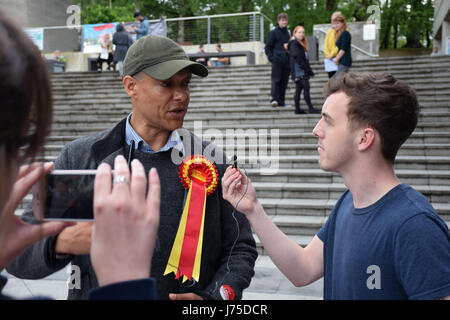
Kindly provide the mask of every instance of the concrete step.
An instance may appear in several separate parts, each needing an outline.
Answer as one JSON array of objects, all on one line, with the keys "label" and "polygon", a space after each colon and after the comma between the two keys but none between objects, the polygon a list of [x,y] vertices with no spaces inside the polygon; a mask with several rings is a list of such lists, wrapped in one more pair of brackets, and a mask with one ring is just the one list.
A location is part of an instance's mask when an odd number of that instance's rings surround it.
[{"label": "concrete step", "polygon": [[[262,198],[259,199],[267,214],[275,216],[288,215],[318,216],[327,217],[338,199],[294,199],[288,198],[284,199],[272,198]],[[437,213],[442,217],[449,216],[450,214],[450,203],[435,203],[432,204]],[[443,220],[448,220],[447,218]]]},{"label": "concrete step", "polygon": [[[229,130],[222,131],[220,136],[233,138],[245,136],[245,138],[258,137],[264,134],[267,134],[269,139],[271,134],[276,134],[282,143],[308,143],[312,144],[317,143],[317,138],[312,133],[312,131],[306,130],[299,126],[296,131],[278,127],[252,128],[243,129],[241,128],[224,128]],[[448,130],[437,132],[429,132],[416,129],[408,139],[406,143],[447,143],[450,136],[450,131]],[[189,127],[183,126],[183,127],[192,131],[198,136],[207,140],[212,137],[214,137],[214,132],[208,130],[213,129],[202,125],[202,122],[198,122],[195,127],[193,126]],[[83,136],[78,134],[60,134],[52,133],[48,139],[62,139],[65,141],[68,139],[74,139]],[[98,131],[105,127],[110,130],[113,126],[109,125],[110,126],[103,126],[93,129]],[[317,115],[309,115],[317,119],[314,121],[318,121]]]},{"label": "concrete step", "polygon": [[[269,118],[275,115],[283,117],[292,117],[294,106],[292,103],[290,107],[279,107],[275,108],[271,107],[267,101],[260,98],[255,99],[251,98],[243,98],[240,102],[249,101],[259,103],[253,107],[242,104],[231,108],[225,104],[219,107],[211,107],[207,105],[215,100],[210,100],[204,104],[194,101],[190,104],[186,117],[202,115],[204,117],[235,117],[246,118],[265,117]],[[93,114],[101,116],[114,114],[114,112],[131,112],[131,104],[129,101],[123,102],[109,102],[98,96],[97,101],[90,103],[81,102],[77,103],[73,101],[69,103],[54,104],[54,115],[60,117],[71,115],[81,117]],[[429,110],[429,108],[436,107],[446,107],[450,106],[450,102],[429,101],[422,103],[419,112],[419,121],[429,120],[430,121],[438,121],[443,118],[449,116],[450,112]],[[295,117],[298,119],[307,119],[308,114]],[[315,99],[323,104],[323,97]],[[304,101],[300,102],[301,107],[305,107]],[[322,107],[319,104],[318,108]]]},{"label": "concrete step", "polygon": [[[227,155],[238,154],[242,155],[257,152],[258,155],[266,154],[270,154],[278,149],[279,156],[282,157],[286,155],[317,155],[317,144],[278,144],[278,146],[271,145],[269,140],[267,144],[258,143],[255,145],[251,145],[248,139],[246,144],[231,143],[227,145],[224,145],[216,140],[216,144],[224,150]],[[450,157],[450,143],[448,144],[406,144],[401,147],[398,154],[408,156],[446,156]],[[46,144],[44,147],[44,153],[47,155],[58,155],[64,145],[62,144]],[[227,136],[223,140],[227,141]]]},{"label": "concrete step", "polygon": [[[192,98],[189,106],[190,110],[197,108],[230,108],[230,109],[246,107],[250,109],[258,107],[268,107],[270,102],[270,89],[259,94],[242,96],[232,95],[229,96],[197,97]],[[89,102],[68,100],[60,102],[54,105],[55,110],[64,110],[113,109],[122,109],[131,110],[131,103],[128,98],[120,101],[113,99],[109,99],[99,96],[97,100]],[[448,95],[432,95],[428,96],[424,95],[419,97],[419,104],[422,111],[449,112],[450,105]],[[323,104],[325,100],[322,94],[313,94],[311,99],[313,106],[320,108]],[[286,102],[294,108],[293,95],[295,92],[288,90],[286,96]],[[303,97],[299,104],[304,108],[305,104]],[[283,108],[273,108],[274,111]]]},{"label": "concrete step", "polygon": [[[270,76],[271,72],[269,69],[267,72],[258,74],[253,71],[246,72],[236,71],[235,74],[220,74],[216,77],[211,75],[206,78],[193,77],[190,84],[191,90],[198,91],[206,86],[209,88],[216,86],[223,86],[225,79],[227,85],[225,89],[227,90],[231,87],[244,84],[246,85],[239,89],[247,89],[264,85],[270,85]],[[124,91],[122,81],[114,79],[107,80],[83,78],[82,77],[72,80],[65,80],[53,81],[53,89],[62,90],[68,94],[74,93],[69,90],[68,86],[72,86],[72,88],[83,88],[90,89],[93,93],[99,82],[105,85],[99,88],[99,92],[110,92],[112,88],[120,88]],[[445,84],[445,80],[449,72],[438,70],[417,71],[411,70],[401,74],[395,75],[399,79],[407,81],[412,86],[417,86],[417,89],[432,89],[430,82],[425,80],[432,78],[432,83],[436,83],[438,86],[437,88],[446,88],[443,86],[439,86]],[[328,80],[328,75],[320,73],[310,79],[310,83],[315,84],[320,84],[324,85]]]},{"label": "concrete step", "polygon": [[[406,59],[403,61],[392,61],[392,63],[380,60],[376,61],[355,61],[351,69],[360,71],[377,72],[384,70],[391,72],[397,71],[398,72],[415,72],[422,71],[429,72],[430,70],[445,71],[450,70],[450,63],[447,59],[430,61],[422,60]],[[220,68],[211,68],[209,74],[208,78],[221,77],[226,77],[230,75],[235,75],[239,73],[253,72],[253,74],[261,74],[270,73],[271,67],[270,65],[258,65],[256,66],[231,66]],[[90,78],[94,80],[97,76],[104,81],[116,79],[119,74],[116,72],[105,72],[101,73],[66,73],[67,77],[61,77],[59,74],[52,77],[55,81],[62,80],[82,78]],[[323,61],[317,63],[313,62],[311,65],[312,69],[324,73]]]},{"label": "concrete step", "polygon": [[[223,107],[213,108],[205,106],[197,107],[189,107],[186,117],[194,119],[199,116],[202,118],[206,117],[211,118],[226,118],[231,117],[235,119],[243,119],[241,120],[254,119],[277,118],[282,119],[287,118],[292,120],[294,107],[280,107],[274,108],[266,104],[262,104],[252,108],[243,106],[232,108]],[[94,114],[97,117],[104,117],[109,118],[114,115],[126,113],[127,114],[131,112],[131,106],[126,104],[121,104],[118,106],[114,105],[100,109],[80,108],[76,106],[69,108],[56,105],[54,109],[54,117],[60,119],[65,119],[65,117],[75,120],[87,118]],[[419,113],[419,122],[425,121],[432,122],[446,121],[450,116],[450,112],[444,111],[432,111],[422,108]],[[309,121],[314,124],[317,120],[317,115],[306,114],[299,116],[295,118],[302,121]]]},{"label": "concrete step", "polygon": [[[288,97],[287,102],[291,107],[280,107],[274,108],[270,106],[270,99],[256,101],[252,99],[248,101],[252,104],[247,105],[243,103],[222,103],[212,106],[210,102],[205,104],[199,103],[194,103],[190,104],[186,118],[202,116],[200,117],[206,117],[215,118],[231,116],[240,116],[242,120],[248,118],[252,118],[258,116],[263,116],[275,118],[285,116],[301,120],[311,118],[316,120],[319,115],[310,114],[294,115],[294,104]],[[131,104],[121,104],[97,104],[94,106],[90,104],[64,105],[54,105],[54,112],[55,118],[60,118],[64,119],[64,116],[88,117],[92,114],[104,117],[110,117],[116,113],[120,115],[131,113]],[[450,104],[442,101],[430,102],[421,103],[420,107],[419,122],[424,121],[443,121],[442,119],[447,117],[450,112]],[[316,100],[321,103],[316,103],[312,100],[314,107],[320,110],[324,100]],[[307,111],[304,101],[301,101],[300,107]]]},{"label": "concrete step", "polygon": [[[221,97],[225,97],[231,95],[236,96],[257,95],[266,93],[270,93],[270,77],[267,79],[258,79],[254,80],[250,79],[244,82],[242,80],[229,83],[225,88],[222,82],[217,82],[211,81],[204,84],[190,85],[191,98],[204,97],[213,97],[217,95]],[[54,100],[56,103],[67,100],[75,100],[79,99],[89,101],[89,99],[96,99],[100,96],[111,99],[129,99],[123,88],[122,84],[112,84],[100,91],[94,89],[95,85],[88,82],[83,82],[79,83],[68,83],[65,87],[57,86],[52,86],[55,93]],[[448,86],[446,82],[449,76],[445,76],[439,79],[434,79],[431,84],[428,77],[421,80],[413,79],[406,79],[408,84],[412,86],[419,95],[430,96],[444,94],[448,95]],[[311,88],[310,92],[314,98],[317,95],[323,97],[323,89],[328,79],[317,81],[315,79],[310,81]],[[295,89],[295,84],[290,81],[287,90],[288,95],[294,94]],[[82,92],[81,96],[76,96],[75,92]]]},{"label": "concrete step", "polygon": [[[333,199],[337,200],[347,188],[343,183],[323,184],[325,183],[291,183],[269,182],[254,182],[253,185],[257,191],[258,197],[263,198],[294,199],[319,199],[324,200]],[[450,203],[450,186],[434,185],[413,185],[413,187],[424,195],[432,203]]]},{"label": "concrete step", "polygon": [[[316,169],[279,169],[275,175],[261,175],[259,169],[245,169],[245,173],[251,178],[252,182],[281,183],[322,183],[327,185],[339,183],[343,183],[342,178],[336,173],[326,172],[318,168]],[[450,186],[450,171],[442,170],[403,170],[399,169],[395,171],[398,178],[404,183],[412,185],[433,185]]]},{"label": "concrete step", "polygon": [[[220,136],[224,137],[227,133],[234,130],[241,134],[247,135],[249,133],[260,130],[267,130],[267,134],[279,134],[280,131],[293,133],[301,130],[311,135],[314,127],[316,123],[312,122],[302,126],[301,122],[304,118],[300,117],[300,120],[296,120],[293,116],[293,120],[287,121],[279,121],[276,119],[264,121],[244,121],[236,124],[236,120],[228,120],[224,119],[223,121],[212,119],[208,120],[194,121],[187,119],[184,123],[184,127],[195,132],[200,131],[208,135],[217,135],[220,130]],[[94,117],[90,117],[82,122],[76,122],[64,120],[54,119],[52,126],[52,133],[55,135],[87,135],[91,133],[97,132],[111,128],[126,116],[124,114],[122,117],[114,118],[107,120],[99,120]],[[424,132],[428,133],[439,132],[444,132],[448,131],[448,125],[444,122],[438,122],[434,123],[428,122],[420,122],[414,132]],[[317,123],[320,117],[319,115],[315,115]],[[440,141],[435,143],[445,143],[449,141]]]},{"label": "concrete step", "polygon": [[[223,137],[222,143],[226,142],[226,138],[230,139],[230,141],[239,141],[236,139],[244,137],[247,139],[264,137],[266,134],[268,139],[267,142],[270,143],[271,139],[271,134],[276,134],[280,144],[317,144],[317,138],[309,131],[300,131],[301,127],[296,131],[284,131],[286,130],[271,131],[271,129],[262,128],[253,130],[236,130],[229,128],[229,130],[222,131],[220,136]],[[449,143],[450,139],[450,130],[437,132],[430,132],[414,131],[405,144],[442,144]],[[79,134],[66,136],[67,130],[53,130],[49,138],[49,142],[54,141],[63,141],[63,144],[83,136]],[[211,137],[218,138],[217,133],[219,132],[208,132],[208,129],[198,127],[193,132],[201,138],[211,141]],[[99,132],[99,128],[94,128],[94,132]],[[58,131],[62,131],[64,134],[58,134]],[[220,142],[215,141],[216,145]],[[110,125],[109,129],[113,127]]]},{"label": "concrete step", "polygon": [[[191,89],[190,97],[192,102],[209,102],[226,101],[238,98],[242,98],[244,102],[251,98],[258,100],[265,100],[270,94],[270,83],[250,86],[248,83],[236,84],[236,88],[230,87],[226,89],[221,85],[207,88],[203,87],[199,90]],[[71,86],[71,92],[80,92],[80,96],[66,94],[61,90],[53,92],[59,93],[54,100],[55,106],[99,103],[108,104],[131,104],[129,96],[124,93],[122,87],[112,88],[110,92],[97,92],[88,88],[74,88]],[[440,97],[448,97],[450,93],[449,88],[422,88],[423,84],[419,84],[420,88],[413,86],[418,96],[419,102],[423,103],[437,101],[441,101]],[[310,92],[312,101],[317,100],[322,104],[325,99],[323,94],[324,84],[312,82]],[[293,98],[295,91],[295,84],[290,82],[285,93],[287,98]],[[435,84],[443,86],[446,84]]]},{"label": "concrete step", "polygon": [[[431,64],[427,63],[419,64],[405,64],[401,65],[393,64],[385,64],[365,65],[364,63],[358,62],[351,66],[351,71],[357,72],[390,73],[394,75],[398,74],[409,75],[407,74],[417,73],[428,74],[433,73],[442,74],[450,71],[450,63],[447,61],[445,62]],[[231,77],[237,77],[243,74],[251,73],[255,76],[266,76],[271,74],[271,65],[265,65],[258,68],[250,67],[236,67],[232,66],[224,68],[216,69],[211,68],[207,78],[214,79],[220,78],[227,80]],[[323,76],[327,76],[324,70],[323,64],[316,64],[312,63],[311,67],[316,73]]]},{"label": "concrete step", "polygon": [[[220,110],[228,108],[228,112],[243,112],[241,118],[248,112],[255,111],[269,113],[270,101],[268,95],[266,99],[258,97],[258,99],[252,98],[245,98],[225,101],[220,99],[216,101],[210,100],[203,103],[200,101],[194,101],[189,105],[189,109],[186,118],[193,116],[192,113],[202,114],[203,118],[213,115],[214,109]],[[107,103],[101,101],[94,103],[83,103],[55,105],[54,112],[66,111],[81,112],[85,111],[87,115],[92,111],[100,114],[115,111],[121,113],[125,112],[127,113],[131,112],[131,104],[127,103]],[[430,99],[432,100],[420,102],[420,110],[423,112],[446,113],[450,113],[450,103],[443,100]],[[292,117],[299,119],[303,119],[305,115],[294,115],[294,103],[293,98],[286,96],[286,103],[291,107],[282,107],[272,108],[272,115],[274,118],[281,112],[287,113]],[[311,99],[314,107],[320,110],[324,102],[322,98]],[[303,110],[307,110],[305,102],[301,100],[300,106]],[[215,116],[220,116],[221,111],[217,111]]]},{"label": "concrete step", "polygon": [[[281,125],[290,125],[294,124],[298,127],[312,129],[320,118],[320,114],[312,114],[294,115],[294,106],[276,108],[271,112],[266,105],[262,108],[248,108],[248,111],[242,112],[242,104],[236,107],[237,111],[233,109],[224,112],[223,108],[213,112],[212,108],[200,108],[190,107],[185,117],[185,123],[196,121],[201,121],[206,126],[214,124],[217,129],[216,121],[222,124],[235,124],[237,122],[261,124],[263,126],[268,123]],[[72,122],[76,124],[79,122],[101,122],[104,120],[119,121],[131,112],[131,108],[109,108],[105,105],[102,107],[84,111],[78,107],[75,108],[55,109],[54,123]],[[426,110],[422,110],[419,116],[418,127],[437,127],[447,123],[450,119],[450,112],[439,112]],[[306,111],[304,104],[300,106]]]},{"label": "concrete step", "polygon": [[[185,117],[185,122],[202,121],[202,125],[218,126],[216,124],[260,124],[262,127],[267,124],[277,124],[281,127],[285,125],[294,123],[298,126],[304,127],[307,130],[312,130],[317,123],[320,116],[311,114],[303,115],[293,115],[293,107],[267,109],[270,107],[260,108],[247,108],[248,111],[241,107],[231,110],[225,111],[226,107],[216,111],[212,108],[193,108],[191,107]],[[107,121],[114,122],[126,117],[130,112],[129,108],[114,109],[109,108],[105,110],[98,109],[83,111],[77,109],[73,110],[55,110],[54,117],[54,123],[68,123],[73,122],[74,125],[87,121],[91,122],[95,121],[99,123]],[[420,114],[418,125],[429,128],[435,128],[450,123],[450,112],[431,112],[427,111]],[[307,107],[300,105],[304,109]]]},{"label": "concrete step", "polygon": [[[281,157],[277,156],[273,157],[269,156],[265,157],[246,156],[242,157],[238,156],[242,163],[248,164],[253,168],[271,168],[276,170],[279,168],[318,168],[318,155],[305,155],[285,156]],[[404,156],[400,155],[396,157],[395,169],[435,170],[450,170],[450,157],[440,156]]]}]

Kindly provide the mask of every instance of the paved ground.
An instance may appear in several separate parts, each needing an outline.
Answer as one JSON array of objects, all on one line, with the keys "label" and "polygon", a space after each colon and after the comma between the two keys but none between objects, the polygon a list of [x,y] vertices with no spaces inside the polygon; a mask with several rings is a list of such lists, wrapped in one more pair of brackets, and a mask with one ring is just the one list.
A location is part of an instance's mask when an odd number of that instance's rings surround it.
[{"label": "paved ground", "polygon": [[[243,299],[246,300],[303,300],[322,299],[322,295],[323,280],[321,279],[310,285],[302,288],[297,288],[292,285],[273,264],[268,256],[259,256],[255,268],[255,275],[249,288],[244,292]],[[34,296],[44,296],[55,299],[62,300],[67,299],[67,282],[70,272],[70,266],[69,266],[41,280],[23,280],[16,278],[4,271],[0,274],[9,278],[8,282],[3,293],[19,299]]]},{"label": "paved ground", "polygon": [[5,270],[1,272],[1,275],[8,277],[8,281],[2,293],[9,295],[17,299],[28,298],[35,296],[43,296],[54,299],[61,300],[65,300],[67,297],[67,286],[66,282],[69,276],[68,269],[65,268],[41,280],[22,280],[8,274]]},{"label": "paved ground", "polygon": [[268,256],[263,255],[258,257],[255,267],[255,275],[249,288],[243,292],[243,299],[248,300],[312,300],[323,299],[323,278],[307,286],[299,288],[295,287],[276,267]]}]

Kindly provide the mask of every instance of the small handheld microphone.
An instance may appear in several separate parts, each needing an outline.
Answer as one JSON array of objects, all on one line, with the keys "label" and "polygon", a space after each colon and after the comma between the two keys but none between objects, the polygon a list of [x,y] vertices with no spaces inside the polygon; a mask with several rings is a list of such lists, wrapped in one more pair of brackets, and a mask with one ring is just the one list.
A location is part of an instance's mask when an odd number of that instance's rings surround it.
[{"label": "small handheld microphone", "polygon": [[130,145],[130,150],[129,150],[127,162],[130,170],[131,170],[131,162],[133,159],[133,154],[135,141],[133,140],[131,140]]},{"label": "small handheld microphone", "polygon": [[236,169],[237,167],[237,157],[235,154],[233,157],[233,163],[232,167]]}]

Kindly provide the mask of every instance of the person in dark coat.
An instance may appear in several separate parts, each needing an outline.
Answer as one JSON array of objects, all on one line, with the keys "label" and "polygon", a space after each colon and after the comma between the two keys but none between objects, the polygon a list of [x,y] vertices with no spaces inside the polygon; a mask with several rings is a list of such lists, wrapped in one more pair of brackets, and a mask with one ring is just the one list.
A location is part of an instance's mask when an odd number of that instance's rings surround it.
[{"label": "person in dark coat", "polygon": [[287,44],[289,43],[290,35],[287,28],[288,22],[288,17],[286,13],[280,13],[278,16],[278,26],[273,30],[269,32],[265,48],[265,52],[272,65],[271,82],[271,103],[272,107],[285,106],[285,93],[288,85],[290,69],[289,64],[289,58],[287,50]]},{"label": "person in dark coat", "polygon": [[290,56],[290,64],[292,79],[296,83],[296,88],[294,96],[295,108],[295,114],[304,114],[305,112],[300,109],[300,96],[303,89],[304,92],[304,98],[309,109],[309,113],[319,113],[319,111],[313,108],[310,95],[310,89],[309,78],[314,76],[314,73],[311,68],[307,57],[308,47],[308,43],[305,35],[305,31],[304,27],[299,25],[295,28],[293,33],[294,39],[289,42],[288,49]]},{"label": "person in dark coat", "polygon": [[123,24],[118,23],[116,27],[116,32],[113,36],[113,44],[116,46],[114,54],[114,58],[113,60],[115,65],[117,64],[121,78],[123,75],[123,62],[129,47],[134,43],[130,35],[125,30]]}]

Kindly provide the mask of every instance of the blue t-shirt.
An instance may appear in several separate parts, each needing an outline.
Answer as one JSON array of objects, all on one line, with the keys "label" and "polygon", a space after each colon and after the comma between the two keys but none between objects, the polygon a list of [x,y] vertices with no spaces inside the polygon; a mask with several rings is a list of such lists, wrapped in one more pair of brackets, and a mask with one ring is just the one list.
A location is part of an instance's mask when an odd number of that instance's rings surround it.
[{"label": "blue t-shirt", "polygon": [[450,295],[450,237],[447,225],[437,214],[428,201],[422,194],[405,184],[400,184],[391,190],[374,204],[362,209],[354,209],[352,193],[348,189],[337,202],[328,219],[317,234],[324,244],[324,299],[437,299]]}]

